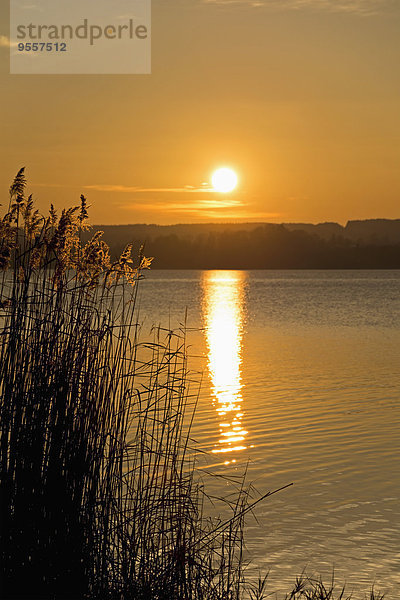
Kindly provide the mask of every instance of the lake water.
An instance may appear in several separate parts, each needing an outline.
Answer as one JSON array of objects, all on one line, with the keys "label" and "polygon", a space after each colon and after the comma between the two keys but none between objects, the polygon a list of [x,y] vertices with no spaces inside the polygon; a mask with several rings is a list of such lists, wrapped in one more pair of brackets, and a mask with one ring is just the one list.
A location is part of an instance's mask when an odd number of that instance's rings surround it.
[{"label": "lake water", "polygon": [[293,486],[267,499],[256,508],[258,523],[249,519],[246,538],[253,569],[270,570],[269,591],[285,589],[305,567],[309,574],[322,574],[329,579],[334,568],[336,581],[347,581],[349,591],[354,590],[354,598],[361,598],[372,584],[396,600],[400,583],[400,476],[398,464],[399,449],[400,345],[400,271],[154,271],[147,275],[140,292],[141,316],[149,326],[153,323],[175,328],[182,323],[187,309],[187,325],[195,330],[188,333],[192,368],[203,370],[203,383],[193,434],[206,455],[199,464],[224,475],[238,475],[248,463],[248,477],[262,493],[293,482]]}]

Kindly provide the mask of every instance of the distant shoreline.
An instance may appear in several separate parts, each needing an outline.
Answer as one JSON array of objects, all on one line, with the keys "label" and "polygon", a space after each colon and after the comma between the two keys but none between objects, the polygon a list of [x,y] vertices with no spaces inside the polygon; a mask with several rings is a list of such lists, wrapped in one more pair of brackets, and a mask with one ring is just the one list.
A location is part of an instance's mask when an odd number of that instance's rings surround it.
[{"label": "distant shoreline", "polygon": [[103,230],[103,239],[109,245],[112,258],[118,257],[131,242],[137,250],[142,245],[145,256],[155,257],[152,267],[157,270],[172,269],[196,269],[205,270],[218,269],[257,270],[261,269],[284,270],[381,269],[400,269],[400,220],[386,220],[351,221],[345,227],[331,223],[317,225],[295,224],[275,225],[270,223],[262,224],[221,224],[164,226],[144,225],[95,226],[85,233],[83,241],[88,241],[96,231]]},{"label": "distant shoreline", "polygon": [[303,271],[324,272],[328,271],[331,272],[335,271],[339,272],[346,271],[376,271],[380,272],[385,271],[391,272],[392,271],[400,271],[400,267],[396,268],[367,268],[369,267],[361,268],[272,268],[268,269],[260,268],[239,269],[235,268],[220,269],[206,268],[172,268],[166,267],[158,268],[152,265],[151,270],[152,272],[157,271],[212,271],[217,270],[236,271],[240,270],[241,271],[290,271],[296,272]]}]

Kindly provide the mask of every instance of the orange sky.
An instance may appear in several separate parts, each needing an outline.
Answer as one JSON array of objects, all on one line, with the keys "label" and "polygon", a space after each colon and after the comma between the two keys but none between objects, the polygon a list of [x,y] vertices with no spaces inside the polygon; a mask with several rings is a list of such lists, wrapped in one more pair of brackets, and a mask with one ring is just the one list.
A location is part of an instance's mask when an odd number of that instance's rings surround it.
[{"label": "orange sky", "polygon": [[[0,182],[5,203],[9,182],[20,166],[25,165],[32,190],[43,210],[52,202],[59,207],[76,203],[82,191],[92,204],[91,221],[97,223],[162,223],[226,221],[345,221],[357,218],[400,218],[400,35],[400,0],[244,0],[153,0],[153,74],[149,76],[40,76],[8,75],[8,52],[4,38],[0,37],[1,101],[1,167]],[[241,178],[237,191],[229,195],[195,191],[209,181],[214,168],[227,165],[235,169]],[[4,2],[1,9],[1,35],[8,36],[8,16]]]}]

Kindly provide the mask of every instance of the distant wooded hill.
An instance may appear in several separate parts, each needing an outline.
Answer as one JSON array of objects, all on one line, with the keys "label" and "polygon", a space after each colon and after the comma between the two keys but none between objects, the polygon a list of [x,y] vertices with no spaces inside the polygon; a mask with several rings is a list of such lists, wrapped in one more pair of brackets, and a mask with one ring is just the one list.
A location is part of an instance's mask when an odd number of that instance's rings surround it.
[{"label": "distant wooded hill", "polygon": [[303,223],[289,223],[280,225],[264,223],[218,224],[200,224],[161,226],[155,225],[133,225],[95,226],[84,235],[89,238],[95,230],[104,230],[104,240],[109,244],[113,258],[118,256],[128,243],[133,242],[137,250],[141,244],[145,244],[145,256],[155,256],[153,268],[164,269],[293,269],[400,268],[400,220],[374,219],[359,221],[349,221],[344,227],[336,223],[307,224]]}]

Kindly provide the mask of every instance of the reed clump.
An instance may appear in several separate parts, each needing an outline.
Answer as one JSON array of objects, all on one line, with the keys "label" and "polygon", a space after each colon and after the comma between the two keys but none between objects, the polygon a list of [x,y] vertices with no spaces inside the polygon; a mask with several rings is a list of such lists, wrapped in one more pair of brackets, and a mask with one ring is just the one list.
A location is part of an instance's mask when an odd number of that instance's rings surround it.
[{"label": "reed clump", "polygon": [[238,599],[241,593],[241,548],[244,495],[234,506],[233,519],[222,527],[204,517],[202,510],[204,496],[200,483],[195,481],[193,460],[189,446],[190,424],[196,400],[188,385],[184,334],[157,329],[150,342],[141,343],[136,315],[137,283],[151,262],[140,249],[134,257],[131,244],[114,263],[99,231],[87,243],[81,244],[82,231],[87,228],[88,206],[82,195],[80,205],[57,214],[52,205],[46,218],[35,209],[32,197],[25,198],[25,176],[22,168],[11,186],[8,210],[0,222],[0,266],[2,270],[0,305],[0,492],[0,545],[2,598],[79,599],[177,598]]},{"label": "reed clump", "polygon": [[[206,496],[200,480],[195,475],[194,455],[190,447],[190,426],[196,403],[196,390],[192,393],[188,375],[184,333],[155,329],[151,341],[141,341],[136,309],[137,286],[144,269],[150,268],[151,260],[129,245],[115,262],[99,231],[85,245],[81,233],[88,228],[88,204],[83,195],[79,206],[57,213],[52,205],[47,216],[40,215],[31,196],[25,196],[25,172],[21,168],[10,188],[9,206],[0,222],[0,563],[0,597],[7,600],[239,600],[245,596],[259,600],[265,596],[266,579],[246,588],[243,575],[243,526],[245,514],[253,507],[242,485],[231,505],[232,515],[224,522],[208,519],[202,510]],[[298,583],[287,599],[333,600],[334,596],[317,582]]]}]

